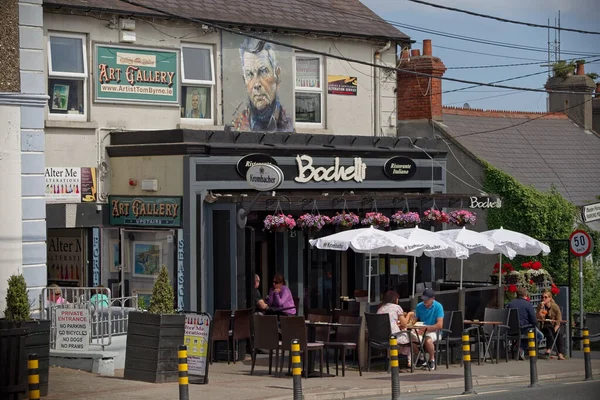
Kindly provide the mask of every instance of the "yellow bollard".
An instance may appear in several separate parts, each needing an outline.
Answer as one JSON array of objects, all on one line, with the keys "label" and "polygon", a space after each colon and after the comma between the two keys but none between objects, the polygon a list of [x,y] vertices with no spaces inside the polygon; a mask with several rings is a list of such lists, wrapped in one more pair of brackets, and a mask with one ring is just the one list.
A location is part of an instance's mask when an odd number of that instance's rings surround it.
[{"label": "yellow bollard", "polygon": [[29,396],[29,400],[40,400],[40,392],[39,385],[40,381],[39,374],[39,362],[37,354],[29,354],[28,359],[28,374]]},{"label": "yellow bollard", "polygon": [[178,360],[179,382],[179,400],[189,400],[189,383],[188,374],[187,351],[187,347],[184,345],[179,345],[178,350]]}]

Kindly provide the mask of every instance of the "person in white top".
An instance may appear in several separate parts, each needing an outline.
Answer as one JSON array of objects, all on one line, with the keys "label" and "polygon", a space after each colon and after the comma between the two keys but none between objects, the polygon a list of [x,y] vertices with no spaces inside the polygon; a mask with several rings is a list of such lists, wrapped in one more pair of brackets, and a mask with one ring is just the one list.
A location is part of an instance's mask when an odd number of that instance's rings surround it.
[{"label": "person in white top", "polygon": [[[385,293],[377,311],[377,314],[388,314],[389,316],[391,328],[391,333],[396,336],[399,344],[409,344],[409,333],[405,328],[414,316],[412,312],[406,313],[398,303],[399,295],[394,291],[389,291]],[[407,357],[409,369],[411,366],[411,350],[409,346],[399,346],[399,352]]]}]

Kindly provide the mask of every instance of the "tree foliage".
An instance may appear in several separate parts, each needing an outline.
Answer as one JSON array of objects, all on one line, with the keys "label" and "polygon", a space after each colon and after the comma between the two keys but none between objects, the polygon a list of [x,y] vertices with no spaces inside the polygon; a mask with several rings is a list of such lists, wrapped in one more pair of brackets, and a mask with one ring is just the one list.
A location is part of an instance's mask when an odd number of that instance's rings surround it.
[{"label": "tree foliage", "polygon": [[8,280],[8,287],[6,297],[5,319],[9,321],[28,321],[30,318],[30,314],[29,301],[26,282],[22,274],[17,275],[12,275]]},{"label": "tree foliage", "polygon": [[167,267],[162,266],[157,279],[154,285],[152,295],[150,302],[149,312],[155,314],[175,314],[174,303],[174,292],[170,282]]},{"label": "tree foliage", "polygon": [[[535,259],[541,261],[545,269],[551,273],[557,285],[567,285],[569,269],[568,260],[569,252],[568,239],[573,230],[579,228],[588,231],[594,239],[593,259],[594,263],[588,263],[584,272],[585,281],[584,290],[584,295],[586,310],[600,310],[600,296],[597,296],[598,290],[596,283],[600,269],[600,233],[591,230],[584,225],[576,226],[580,220],[578,208],[565,199],[555,187],[551,187],[548,192],[541,192],[531,186],[524,185],[511,176],[487,163],[484,187],[488,190],[498,194],[502,199],[502,207],[488,210],[487,215],[488,229],[496,229],[501,227],[526,234],[539,240],[548,239],[556,239],[564,241],[545,241],[551,248],[551,252],[548,256],[526,257],[518,257],[512,262],[518,265],[523,262]],[[578,309],[578,261],[573,256],[571,260],[572,276],[572,303],[573,309]]]}]

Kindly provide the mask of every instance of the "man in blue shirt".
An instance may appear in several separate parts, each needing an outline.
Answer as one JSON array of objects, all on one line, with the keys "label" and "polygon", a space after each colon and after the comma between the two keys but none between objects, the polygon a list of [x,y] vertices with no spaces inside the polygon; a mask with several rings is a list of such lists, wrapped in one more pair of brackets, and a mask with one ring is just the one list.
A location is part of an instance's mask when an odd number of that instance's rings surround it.
[{"label": "man in blue shirt", "polygon": [[519,359],[524,361],[524,356],[525,350],[528,346],[527,333],[530,328],[535,328],[536,337],[537,343],[544,339],[544,335],[537,327],[537,318],[532,304],[526,299],[527,295],[526,288],[520,287],[517,291],[517,297],[507,304],[507,308],[517,309],[519,313],[519,324],[521,328],[521,333],[526,336],[521,342],[520,346]]},{"label": "man in blue shirt", "polygon": [[435,343],[438,339],[438,331],[443,328],[443,323],[444,313],[443,306],[435,300],[435,294],[434,290],[430,288],[426,288],[421,297],[423,301],[418,304],[415,310],[415,315],[416,319],[424,324],[423,328],[417,331],[421,339],[423,334],[425,334],[423,345],[425,350],[429,356],[429,360],[426,366],[423,354],[416,364],[416,368],[426,368],[430,370],[435,370]]}]

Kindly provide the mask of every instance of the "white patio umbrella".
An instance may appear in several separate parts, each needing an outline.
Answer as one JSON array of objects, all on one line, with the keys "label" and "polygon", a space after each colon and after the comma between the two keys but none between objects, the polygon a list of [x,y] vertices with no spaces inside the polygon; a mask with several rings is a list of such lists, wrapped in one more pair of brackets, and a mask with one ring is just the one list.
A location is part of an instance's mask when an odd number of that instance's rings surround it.
[{"label": "white patio umbrella", "polygon": [[[491,238],[501,245],[505,246],[515,251],[517,255],[533,256],[543,252],[543,255],[547,255],[551,252],[549,246],[525,234],[510,230],[501,228],[500,229],[490,230],[481,233]],[[499,256],[499,276],[498,285],[502,286],[502,253]]]},{"label": "white patio umbrella", "polygon": [[316,239],[309,240],[310,244],[319,249],[343,251],[351,249],[358,253],[369,254],[368,287],[368,298],[370,302],[371,286],[371,271],[372,273],[371,258],[371,254],[413,254],[410,252],[419,251],[423,246],[408,239],[393,235],[389,232],[379,230],[372,227],[344,231]]},{"label": "white patio umbrella", "polygon": [[[464,227],[460,229],[452,229],[436,232],[436,234],[443,237],[454,241],[467,248],[470,255],[479,253],[480,254],[502,254],[512,259],[517,253],[509,247],[500,244],[491,237],[475,231],[468,230]],[[461,258],[460,273],[460,283],[459,288],[462,289],[463,275],[463,266],[464,260]]]},{"label": "white patio umbrella", "polygon": [[451,240],[438,235],[434,232],[416,227],[414,228],[400,229],[389,232],[395,235],[407,239],[422,247],[419,249],[409,249],[412,251],[408,255],[414,256],[413,263],[412,297],[415,297],[416,275],[416,257],[420,256],[424,254],[430,257],[441,258],[459,258],[461,259],[468,258],[469,252],[467,248]]}]

